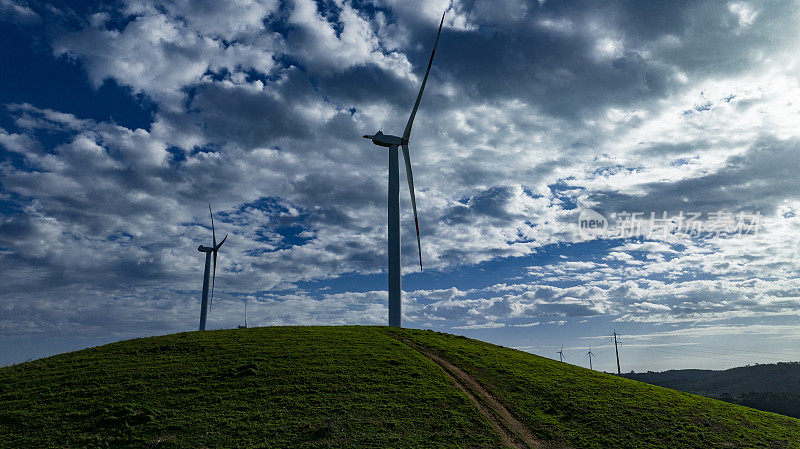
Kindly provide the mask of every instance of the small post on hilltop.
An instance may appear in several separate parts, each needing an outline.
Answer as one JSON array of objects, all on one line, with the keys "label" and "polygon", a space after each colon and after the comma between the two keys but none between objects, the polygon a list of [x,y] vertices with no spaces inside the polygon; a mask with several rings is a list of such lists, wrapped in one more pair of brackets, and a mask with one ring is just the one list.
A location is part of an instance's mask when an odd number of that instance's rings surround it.
[{"label": "small post on hilltop", "polygon": [[616,355],[616,359],[618,371],[618,375],[621,375],[621,371],[620,366],[618,349],[617,340],[617,335],[615,329],[613,333],[614,339],[615,349]]}]

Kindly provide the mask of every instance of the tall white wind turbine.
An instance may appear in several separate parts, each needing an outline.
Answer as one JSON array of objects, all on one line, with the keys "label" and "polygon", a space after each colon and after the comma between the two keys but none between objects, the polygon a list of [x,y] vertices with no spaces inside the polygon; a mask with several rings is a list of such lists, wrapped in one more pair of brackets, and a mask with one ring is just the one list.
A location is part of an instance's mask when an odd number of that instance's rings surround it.
[{"label": "tall white wind turbine", "polygon": [[198,251],[206,253],[202,295],[201,306],[201,311],[199,329],[201,331],[205,330],[206,324],[207,313],[209,306],[209,276],[211,269],[212,257],[213,255],[213,274],[211,274],[211,303],[213,303],[213,293],[215,281],[215,274],[218,251],[227,239],[228,235],[226,234],[222,241],[217,244],[214,227],[213,214],[211,210],[211,206],[209,203],[209,210],[211,219],[212,231],[212,247],[208,247],[201,245],[197,247]]},{"label": "tall white wind turbine", "polygon": [[429,62],[417,97],[402,137],[385,134],[380,130],[373,135],[364,135],[363,137],[371,140],[376,145],[389,148],[388,220],[388,256],[389,326],[401,327],[401,260],[400,237],[399,186],[399,178],[398,149],[402,148],[414,216],[418,246],[420,267],[422,271],[421,246],[412,171],[409,150],[409,140],[414,119],[418,109],[428,77],[434,57],[445,14],[443,13]]}]

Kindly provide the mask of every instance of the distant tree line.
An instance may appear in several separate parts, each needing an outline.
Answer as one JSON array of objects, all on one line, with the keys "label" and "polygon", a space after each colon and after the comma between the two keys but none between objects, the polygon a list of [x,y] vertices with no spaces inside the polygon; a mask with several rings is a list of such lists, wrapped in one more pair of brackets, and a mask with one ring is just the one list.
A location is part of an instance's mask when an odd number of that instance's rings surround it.
[{"label": "distant tree line", "polygon": [[800,418],[800,362],[783,362],[774,364],[759,364],[735,368],[722,371],[704,370],[672,370],[661,372],[634,373],[622,374],[627,378],[690,393],[696,394],[765,411],[773,412],[793,417]]}]

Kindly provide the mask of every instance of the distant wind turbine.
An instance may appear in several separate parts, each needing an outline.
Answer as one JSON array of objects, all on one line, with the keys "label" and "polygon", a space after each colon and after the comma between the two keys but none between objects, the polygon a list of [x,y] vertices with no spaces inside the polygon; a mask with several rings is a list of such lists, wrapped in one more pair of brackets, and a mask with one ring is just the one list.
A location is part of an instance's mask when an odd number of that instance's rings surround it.
[{"label": "distant wind turbine", "polygon": [[589,358],[590,368],[591,371],[593,369],[592,364],[592,357],[595,356],[592,352],[590,347],[589,350],[587,354]]},{"label": "distant wind turbine", "polygon": [[213,214],[211,210],[211,206],[209,203],[209,210],[211,218],[212,230],[212,247],[208,247],[201,245],[197,247],[198,251],[206,253],[202,295],[200,320],[199,329],[201,331],[205,330],[206,326],[207,313],[209,306],[209,281],[210,267],[213,254],[213,273],[211,276],[211,302],[213,305],[213,295],[215,280],[215,276],[217,257],[219,249],[224,243],[228,237],[227,233],[219,244],[217,244],[214,227]]},{"label": "distant wind turbine", "polygon": [[421,248],[420,237],[414,186],[409,150],[409,140],[415,116],[417,112],[429,74],[434,57],[446,11],[442,16],[431,55],[420,89],[402,137],[385,134],[380,130],[373,135],[364,135],[363,137],[371,140],[376,145],[389,148],[388,218],[388,242],[389,326],[401,327],[401,260],[400,237],[399,188],[399,177],[398,148],[402,148],[415,222],[420,267],[422,271]]},{"label": "distant wind turbine", "polygon": [[562,344],[560,351],[559,349],[558,353],[560,357],[560,361],[563,362],[563,346]]}]

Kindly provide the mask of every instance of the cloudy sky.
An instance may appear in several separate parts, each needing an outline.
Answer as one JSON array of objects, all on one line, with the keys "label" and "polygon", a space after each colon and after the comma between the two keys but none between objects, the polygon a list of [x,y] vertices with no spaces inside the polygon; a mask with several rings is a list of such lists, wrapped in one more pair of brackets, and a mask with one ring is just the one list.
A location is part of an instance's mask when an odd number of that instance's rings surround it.
[{"label": "cloudy sky", "polygon": [[[197,329],[203,258],[196,246],[210,243],[209,201],[216,212],[218,233],[231,234],[220,255],[210,329],[241,325],[246,300],[250,325],[379,324],[386,323],[386,152],[360,137],[367,132],[401,133],[420,83],[441,13],[448,9],[437,55],[411,137],[425,272],[418,272],[409,195],[402,190],[404,325],[462,334],[556,358],[562,344],[569,363],[587,365],[587,347],[594,346],[596,368],[613,370],[612,330],[620,332],[622,369],[714,368],[800,358],[800,214],[800,3],[791,1],[636,1],[388,0],[190,1],[126,0],[108,3],[64,1],[0,0],[0,280],[0,365],[120,339]],[[578,215],[591,208],[619,230],[627,217],[668,217],[675,226],[662,232],[580,234]],[[684,216],[697,216],[695,233],[681,225]]]}]

